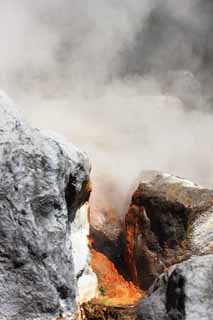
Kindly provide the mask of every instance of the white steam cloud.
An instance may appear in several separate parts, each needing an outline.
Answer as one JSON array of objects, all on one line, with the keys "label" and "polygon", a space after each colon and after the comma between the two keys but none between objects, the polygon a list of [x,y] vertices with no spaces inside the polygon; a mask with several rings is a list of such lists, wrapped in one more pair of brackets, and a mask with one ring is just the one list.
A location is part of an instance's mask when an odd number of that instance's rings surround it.
[{"label": "white steam cloud", "polygon": [[10,0],[4,1],[0,0],[0,80],[1,88],[9,93],[24,109],[28,117],[35,126],[52,129],[61,133],[89,153],[93,167],[92,176],[94,183],[93,203],[99,206],[113,206],[122,214],[125,196],[133,183],[143,169],[152,169],[161,170],[187,177],[208,186],[213,186],[213,148],[212,129],[213,117],[211,112],[212,96],[211,88],[213,84],[211,78],[212,64],[211,57],[213,45],[211,38],[213,27],[211,20],[213,10],[210,0],[142,0],[92,0],[36,0]]}]

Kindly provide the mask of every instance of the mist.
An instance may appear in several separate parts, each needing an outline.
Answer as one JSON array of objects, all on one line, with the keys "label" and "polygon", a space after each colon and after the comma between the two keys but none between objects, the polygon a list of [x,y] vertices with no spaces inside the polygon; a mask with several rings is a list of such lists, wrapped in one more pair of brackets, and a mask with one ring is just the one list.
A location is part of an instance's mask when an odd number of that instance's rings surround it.
[{"label": "mist", "polygon": [[1,0],[0,21],[0,79],[1,89],[7,92],[22,108],[28,119],[34,126],[58,132],[88,153],[92,163],[92,175],[93,187],[92,204],[94,212],[102,207],[114,207],[120,215],[124,214],[126,201],[137,184],[138,178],[143,170],[160,170],[188,178],[205,186],[213,186],[213,141],[212,137],[213,105],[212,81],[213,61],[213,40],[211,36],[213,28],[212,17],[213,9],[211,1],[203,0],[171,1],[151,0],[113,0],[109,1],[99,0],[65,0],[61,1],[53,0],[38,1],[26,0]]}]

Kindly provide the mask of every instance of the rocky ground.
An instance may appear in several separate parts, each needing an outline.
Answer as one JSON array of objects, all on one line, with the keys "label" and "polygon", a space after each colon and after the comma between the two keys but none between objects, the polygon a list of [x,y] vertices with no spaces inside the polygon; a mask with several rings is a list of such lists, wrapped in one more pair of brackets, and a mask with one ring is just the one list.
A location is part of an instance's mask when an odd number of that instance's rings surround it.
[{"label": "rocky ground", "polygon": [[[121,309],[109,304],[103,315],[100,305],[90,303],[86,305],[86,314],[97,314],[103,319],[132,319],[153,320],[162,319],[166,320],[193,319],[198,319],[197,316],[202,319],[213,319],[211,302],[212,292],[212,256],[211,258],[213,239],[213,213],[212,209],[213,191],[199,186],[188,180],[163,173],[150,171],[143,174],[138,187],[133,195],[131,203],[125,219],[125,229],[119,228],[125,243],[123,253],[121,244],[121,256],[123,256],[123,269],[126,269],[130,283],[134,283],[141,296],[139,305],[136,298],[134,302],[129,298],[123,298],[124,303]],[[111,239],[111,250],[117,250],[117,239]],[[104,287],[111,289],[111,285],[105,282]],[[114,223],[109,214],[108,224]],[[96,271],[97,275],[101,273],[102,267]],[[110,315],[106,314],[106,310],[110,311]],[[129,308],[133,311],[129,313]]]},{"label": "rocky ground", "polygon": [[135,191],[124,221],[119,220],[113,210],[100,213],[106,223],[90,225],[90,210],[88,202],[91,190],[89,160],[85,154],[72,145],[67,145],[61,138],[33,129],[22,119],[12,101],[0,92],[0,286],[0,319],[15,320],[107,319],[168,320],[213,320],[213,307],[212,303],[213,281],[213,191],[197,185],[185,179],[158,172],[146,172],[141,177],[139,185]]}]

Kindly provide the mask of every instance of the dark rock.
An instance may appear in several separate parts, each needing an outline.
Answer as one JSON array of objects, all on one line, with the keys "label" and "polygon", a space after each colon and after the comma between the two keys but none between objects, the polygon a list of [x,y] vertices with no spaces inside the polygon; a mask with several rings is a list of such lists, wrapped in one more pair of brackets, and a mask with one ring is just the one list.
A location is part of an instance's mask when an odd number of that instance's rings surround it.
[{"label": "dark rock", "polygon": [[125,249],[125,229],[123,224],[119,218],[118,213],[111,208],[105,209],[99,209],[94,210],[93,208],[90,230],[90,236],[92,247],[96,250],[102,253],[110,259],[115,265],[119,272],[127,278],[128,278],[128,275],[124,261]]},{"label": "dark rock", "polygon": [[132,320],[136,319],[138,310],[138,306],[130,306],[132,305],[126,306],[113,306],[115,307],[96,303],[86,303],[82,305],[82,313],[83,319],[90,320],[103,320],[107,319],[114,320]]},{"label": "dark rock", "polygon": [[172,265],[188,258],[193,254],[199,255],[204,254],[211,253],[213,246],[212,220],[213,214],[213,190],[209,190],[196,185],[189,181],[180,178],[157,172],[152,172],[145,175],[141,178],[141,182],[133,196],[129,211],[126,216],[126,251],[125,258],[133,281],[143,289],[148,289],[158,275],[162,273],[166,268]]}]

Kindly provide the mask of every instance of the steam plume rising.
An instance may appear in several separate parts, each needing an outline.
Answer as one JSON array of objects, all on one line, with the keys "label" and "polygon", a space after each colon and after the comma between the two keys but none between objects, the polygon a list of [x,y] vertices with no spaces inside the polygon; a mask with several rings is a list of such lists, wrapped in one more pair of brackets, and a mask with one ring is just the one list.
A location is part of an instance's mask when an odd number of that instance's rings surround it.
[{"label": "steam plume rising", "polygon": [[142,169],[157,169],[188,177],[203,184],[212,185],[213,170],[212,157],[213,148],[212,135],[212,63],[213,43],[211,36],[213,28],[212,19],[213,8],[210,0],[165,1],[157,0],[113,0],[109,1],[103,0],[65,0],[61,1],[53,0],[38,1],[26,0],[1,1],[0,19],[1,23],[0,34],[0,78],[1,88],[5,90],[23,106],[29,118],[35,125],[59,131],[73,142],[78,144],[89,153],[93,164],[94,197],[100,199],[103,204],[110,202],[119,212],[123,211],[122,198]]}]

